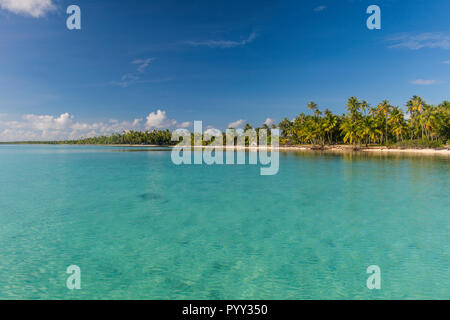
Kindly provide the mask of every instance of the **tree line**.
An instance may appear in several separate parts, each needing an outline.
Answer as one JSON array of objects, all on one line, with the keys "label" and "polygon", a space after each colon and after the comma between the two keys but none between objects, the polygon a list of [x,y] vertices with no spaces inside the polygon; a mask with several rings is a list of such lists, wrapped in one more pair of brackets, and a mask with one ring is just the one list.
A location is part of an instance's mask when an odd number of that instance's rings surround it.
[{"label": "tree line", "polygon": [[134,131],[132,130],[121,133],[116,133],[109,136],[103,136],[79,139],[79,140],[62,141],[61,143],[69,144],[100,145],[120,145],[124,144],[137,145],[153,145],[168,146],[173,145],[176,143],[171,141],[172,137],[172,133],[167,129],[165,130],[139,131]]},{"label": "tree line", "polygon": [[322,112],[314,102],[308,103],[308,108],[314,114],[310,115],[302,113],[291,121],[285,118],[279,125],[281,132],[281,142],[285,144],[311,144],[320,146],[345,143],[357,146],[373,144],[382,145],[427,146],[436,147],[444,145],[450,138],[450,102],[445,101],[436,106],[428,104],[420,97],[414,96],[406,104],[407,110],[405,114],[401,108],[393,105],[386,99],[372,108],[367,101],[361,101],[355,97],[349,98],[346,105],[347,113],[340,116],[333,114],[328,108]]},{"label": "tree line", "polygon": [[[353,97],[349,98],[346,105],[347,113],[340,115],[333,114],[329,109],[321,111],[315,102],[309,102],[308,107],[310,114],[301,113],[293,120],[284,119],[277,125],[270,126],[280,130],[280,144],[291,145],[307,144],[317,146],[344,144],[350,144],[355,147],[365,145],[386,145],[420,147],[441,147],[445,144],[450,142],[450,102],[445,101],[438,105],[427,104],[422,98],[414,95],[406,104],[406,114],[400,107],[392,105],[389,101],[385,100],[373,107],[366,101]],[[126,131],[109,135],[76,140],[45,142],[59,144],[90,144],[119,145],[123,144],[144,145],[174,145],[171,132],[167,130],[139,131]],[[266,124],[255,129],[258,134],[261,128],[268,130],[270,139],[270,127]],[[252,129],[251,124],[246,124],[244,130]]]}]

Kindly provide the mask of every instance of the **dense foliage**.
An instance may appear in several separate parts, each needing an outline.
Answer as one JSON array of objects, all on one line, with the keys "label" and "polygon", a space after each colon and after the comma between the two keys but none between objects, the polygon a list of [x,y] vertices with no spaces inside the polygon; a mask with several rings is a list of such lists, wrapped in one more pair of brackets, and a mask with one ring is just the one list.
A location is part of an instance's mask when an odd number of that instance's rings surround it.
[{"label": "dense foliage", "polygon": [[147,131],[143,132],[137,131],[125,131],[121,134],[114,134],[110,136],[103,136],[99,137],[87,138],[79,140],[68,142],[75,144],[126,144],[141,145],[170,145],[175,144],[171,141],[172,133],[168,130],[154,130],[152,131]]},{"label": "dense foliage", "polygon": [[[279,124],[281,130],[282,142],[286,144],[311,144],[318,145],[348,143],[354,145],[369,144],[390,145],[394,143],[407,146],[442,146],[444,142],[450,140],[450,102],[446,101],[437,106],[427,104],[422,98],[415,96],[406,103],[407,111],[406,116],[400,107],[392,106],[387,100],[383,101],[375,107],[371,107],[366,101],[361,101],[354,97],[349,98],[347,102],[348,113],[340,116],[335,115],[327,109],[322,113],[314,102],[309,103],[308,108],[313,111],[313,115],[301,114],[292,121],[285,119]],[[413,143],[405,143],[405,141],[416,141]]]}]

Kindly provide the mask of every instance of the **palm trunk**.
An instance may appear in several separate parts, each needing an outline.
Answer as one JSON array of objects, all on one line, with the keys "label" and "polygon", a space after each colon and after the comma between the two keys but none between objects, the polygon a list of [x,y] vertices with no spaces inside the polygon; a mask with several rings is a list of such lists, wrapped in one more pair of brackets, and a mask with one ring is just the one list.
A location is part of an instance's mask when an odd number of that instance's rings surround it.
[{"label": "palm trunk", "polygon": [[387,115],[386,113],[385,120],[386,124],[385,128],[386,140],[386,145],[388,142],[388,128],[387,119]]}]

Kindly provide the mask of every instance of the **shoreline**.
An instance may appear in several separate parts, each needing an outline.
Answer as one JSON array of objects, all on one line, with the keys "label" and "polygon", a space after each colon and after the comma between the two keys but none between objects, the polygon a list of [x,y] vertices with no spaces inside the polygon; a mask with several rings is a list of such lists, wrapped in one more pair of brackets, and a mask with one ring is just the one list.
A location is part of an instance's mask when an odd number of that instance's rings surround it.
[{"label": "shoreline", "polygon": [[[375,147],[361,148],[356,150],[351,146],[327,146],[323,148],[319,148],[311,146],[280,146],[278,151],[287,152],[303,151],[314,152],[346,153],[375,153],[382,154],[401,153],[405,154],[428,155],[443,155],[450,156],[450,150],[445,148],[439,149],[418,149],[404,148],[406,149],[394,148],[390,149],[386,147]],[[226,146],[222,149],[248,150],[252,150],[257,151],[262,150],[273,149],[270,147],[226,147]],[[202,148],[210,149],[215,147],[206,146]],[[201,148],[199,145],[193,148]]]},{"label": "shoreline", "polygon": [[[450,149],[444,148],[435,149],[429,148],[424,149],[402,148],[391,148],[379,146],[369,147],[363,147],[356,150],[351,146],[347,145],[325,146],[324,148],[320,148],[312,146],[299,145],[297,146],[279,146],[279,151],[293,152],[300,151],[342,153],[374,153],[385,154],[398,153],[424,155],[443,155],[450,156]],[[225,146],[219,147],[211,146],[193,146],[192,149],[207,149],[220,148],[224,150],[234,149],[235,150],[250,150],[255,151],[271,149],[273,148],[271,146],[263,147],[257,147]],[[124,147],[148,147],[175,148],[175,146],[142,145],[107,145],[105,146]]]},{"label": "shoreline", "polygon": [[[424,148],[420,149],[406,148],[392,148],[380,146],[375,146],[363,147],[356,149],[350,145],[345,145],[325,146],[322,148],[309,145],[295,145],[293,146],[279,146],[279,151],[286,152],[304,151],[317,152],[344,153],[369,153],[388,154],[397,153],[423,155],[441,155],[450,156],[450,150],[448,147],[440,148]],[[115,147],[151,148],[175,148],[175,146],[153,145],[118,144],[57,144],[35,143],[31,143],[30,145],[47,145],[62,146],[66,145],[73,146],[92,146]],[[273,148],[271,146],[263,147],[259,147],[224,146],[220,147],[210,146],[194,146],[191,148],[198,149],[202,148],[205,149],[220,148],[224,150],[234,149],[235,150],[251,150],[255,151],[271,149]],[[6,143],[0,143],[0,146],[5,145],[28,145],[25,143],[12,144]]]},{"label": "shoreline", "polygon": [[441,148],[437,149],[429,148],[416,149],[410,148],[391,148],[378,146],[374,147],[362,147],[355,150],[353,146],[343,145],[337,145],[335,146],[325,146],[323,149],[310,146],[302,146],[284,147],[280,147],[280,150],[285,151],[311,151],[328,152],[351,153],[377,153],[381,154],[398,153],[412,154],[429,155],[445,155],[450,156],[450,150],[446,148]]}]

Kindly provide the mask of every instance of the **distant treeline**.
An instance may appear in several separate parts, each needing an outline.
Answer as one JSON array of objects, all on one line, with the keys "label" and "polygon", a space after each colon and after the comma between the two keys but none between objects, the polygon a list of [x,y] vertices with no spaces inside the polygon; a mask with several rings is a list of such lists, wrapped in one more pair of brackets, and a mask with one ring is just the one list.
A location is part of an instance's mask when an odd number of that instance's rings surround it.
[{"label": "distant treeline", "polygon": [[[414,95],[406,104],[407,110],[406,115],[401,108],[391,105],[389,101],[385,100],[372,108],[366,101],[353,97],[349,98],[346,105],[348,112],[339,116],[327,109],[322,112],[316,103],[310,101],[308,108],[312,114],[302,113],[292,120],[286,118],[277,125],[273,125],[270,127],[280,129],[280,143],[286,145],[309,144],[319,146],[339,144],[351,144],[357,146],[373,144],[412,147],[441,147],[445,144],[450,142],[450,102],[445,101],[436,106],[428,104],[420,97]],[[44,142],[26,142],[29,143],[99,145],[123,144],[144,145],[163,145],[168,146],[177,144],[170,140],[172,136],[170,130],[154,130],[152,131],[126,131],[108,136],[93,137],[76,140]],[[258,133],[260,129],[271,129],[265,124],[259,128],[255,128]],[[243,130],[253,129],[251,125],[247,124]]]},{"label": "distant treeline", "polygon": [[172,133],[167,129],[165,130],[157,130],[141,132],[139,131],[124,131],[122,134],[116,133],[109,136],[101,136],[88,138],[84,138],[76,140],[52,141],[42,141],[20,142],[16,142],[0,143],[1,144],[68,144],[91,145],[117,145],[128,144],[151,145],[174,145],[175,143],[171,141]]},{"label": "distant treeline", "polygon": [[69,141],[65,141],[62,143],[75,144],[89,144],[118,145],[122,144],[143,145],[155,145],[166,146],[173,145],[176,143],[171,141],[172,135],[171,131],[167,130],[140,131],[125,131],[121,134],[117,133],[110,136],[104,136],[88,138],[77,140]]}]

